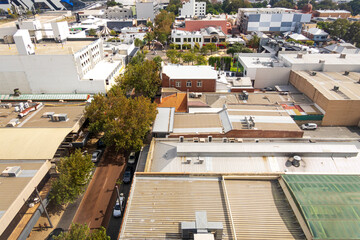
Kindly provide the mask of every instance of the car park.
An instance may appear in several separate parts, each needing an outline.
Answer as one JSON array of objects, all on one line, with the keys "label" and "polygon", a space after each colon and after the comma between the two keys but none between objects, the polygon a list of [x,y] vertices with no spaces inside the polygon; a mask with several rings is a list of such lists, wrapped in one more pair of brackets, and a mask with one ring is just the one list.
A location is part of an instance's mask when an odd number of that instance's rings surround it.
[{"label": "car park", "polygon": [[118,218],[116,217],[121,217],[122,213],[124,210],[125,204],[125,200],[126,200],[124,195],[125,194],[121,193],[119,198],[116,201],[113,212],[113,217]]},{"label": "car park", "polygon": [[103,151],[104,150],[95,150],[92,155],[92,159],[91,157],[92,162],[98,162],[100,159],[102,155]]},{"label": "car park", "polygon": [[128,164],[134,164],[136,160],[136,156],[135,152],[131,152],[128,159]]},{"label": "car park", "polygon": [[307,124],[302,124],[301,127],[302,130],[313,130],[317,129],[317,124],[313,123],[305,123]]}]

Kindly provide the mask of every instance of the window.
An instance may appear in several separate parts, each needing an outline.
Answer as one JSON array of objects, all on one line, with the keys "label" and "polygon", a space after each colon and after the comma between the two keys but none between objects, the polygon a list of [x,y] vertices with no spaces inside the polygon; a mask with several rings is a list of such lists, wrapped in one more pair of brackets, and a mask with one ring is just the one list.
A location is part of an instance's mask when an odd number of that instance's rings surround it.
[{"label": "window", "polygon": [[109,85],[109,81],[110,80],[106,79],[106,85]]},{"label": "window", "polygon": [[187,41],[190,42],[191,42],[191,38],[188,38]]},{"label": "window", "polygon": [[191,87],[192,86],[192,82],[191,81],[187,81],[186,86],[187,87]]},{"label": "window", "polygon": [[202,81],[197,81],[197,87],[202,87]]},{"label": "window", "polygon": [[210,39],[208,38],[203,40],[205,41],[203,42],[210,42]]},{"label": "window", "polygon": [[180,42],[181,41],[180,38],[176,38],[175,41],[176,42]]},{"label": "window", "polygon": [[181,87],[181,82],[180,81],[176,81],[176,87]]}]

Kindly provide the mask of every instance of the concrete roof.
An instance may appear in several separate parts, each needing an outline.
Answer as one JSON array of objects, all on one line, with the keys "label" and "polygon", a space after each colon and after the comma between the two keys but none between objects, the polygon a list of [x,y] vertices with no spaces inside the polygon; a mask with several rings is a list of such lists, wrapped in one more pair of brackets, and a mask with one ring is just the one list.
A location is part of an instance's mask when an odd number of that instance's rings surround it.
[{"label": "concrete roof", "polygon": [[278,186],[277,181],[233,180],[222,180],[216,177],[177,176],[147,176],[137,175],[134,180],[130,196],[128,200],[119,239],[143,239],[147,238],[158,239],[181,239],[180,222],[195,222],[195,211],[207,211],[207,222],[220,222],[223,226],[222,240],[239,239],[303,239],[302,231],[294,216],[283,192]]},{"label": "concrete roof", "polygon": [[52,159],[62,141],[63,141],[67,134],[73,130],[70,128],[0,128],[0,160],[21,159],[25,160],[30,159]]},{"label": "concrete roof", "polygon": [[272,62],[277,62],[277,61],[274,57],[270,57],[252,56],[249,57],[245,56],[239,56],[239,59],[242,65],[247,68],[271,68],[273,67]]},{"label": "concrete roof", "polygon": [[174,120],[175,109],[174,107],[166,108],[158,107],[157,110],[158,112],[155,120],[153,126],[152,132],[155,133],[169,133],[173,132],[173,128]]},{"label": "concrete roof", "polygon": [[204,114],[198,113],[200,114],[175,114],[174,121],[174,133],[221,133],[222,131],[222,126],[219,115],[217,114]]},{"label": "concrete roof", "polygon": [[120,61],[113,61],[111,62],[106,60],[102,60],[96,64],[94,68],[93,68],[89,71],[83,76],[83,79],[104,80],[109,77],[121,63]]},{"label": "concrete roof", "polygon": [[314,35],[329,35],[328,33],[321,29],[317,28],[309,28],[311,29],[306,29],[302,31],[307,32]]},{"label": "concrete roof", "polygon": [[303,53],[302,58],[298,58],[296,54],[281,54],[280,52],[279,56],[287,61],[292,64],[319,64],[319,60],[325,60],[325,64],[344,65],[360,65],[360,55],[358,54],[347,54],[346,58],[340,58],[340,54],[304,54]]},{"label": "concrete roof", "polygon": [[35,187],[37,186],[44,177],[50,168],[52,164],[48,161],[41,161],[37,160],[29,161],[6,161],[0,160],[0,173],[6,169],[4,168],[15,166],[19,166],[21,170],[20,174],[16,177],[0,177],[0,236],[4,231],[33,192]]},{"label": "concrete roof", "polygon": [[162,71],[164,73],[172,79],[216,79],[217,77],[217,72],[210,66],[199,66],[171,65],[164,65]]},{"label": "concrete roof", "polygon": [[[148,171],[153,172],[180,173],[281,173],[290,172],[299,173],[328,173],[332,174],[337,173],[358,173],[360,170],[360,156],[358,155],[359,149],[353,144],[325,143],[222,143],[218,142],[206,143],[197,143],[189,142],[185,138],[185,142],[181,143],[176,139],[168,140],[160,139],[156,139],[151,160]],[[295,155],[303,157],[300,166],[296,167],[289,165],[288,158]],[[204,160],[201,164],[199,158]],[[190,164],[186,163],[189,158]]]},{"label": "concrete roof", "polygon": [[[360,73],[354,72],[349,73],[346,77],[343,72],[319,72],[314,76],[310,76],[309,72],[301,71],[295,71],[295,73],[305,78],[308,82],[312,84],[315,89],[323,94],[327,98],[330,100],[355,100],[360,101],[360,85],[358,82],[360,77]],[[336,91],[333,90],[334,86],[338,86],[340,90]]]},{"label": "concrete roof", "polygon": [[[66,43],[60,44],[62,43],[48,42],[44,42],[36,44],[35,49],[35,54],[38,55],[68,55],[73,54],[78,51],[82,49],[92,43],[92,41],[67,41]],[[0,46],[0,55],[18,55],[18,52],[15,44],[7,44],[1,43]]]}]

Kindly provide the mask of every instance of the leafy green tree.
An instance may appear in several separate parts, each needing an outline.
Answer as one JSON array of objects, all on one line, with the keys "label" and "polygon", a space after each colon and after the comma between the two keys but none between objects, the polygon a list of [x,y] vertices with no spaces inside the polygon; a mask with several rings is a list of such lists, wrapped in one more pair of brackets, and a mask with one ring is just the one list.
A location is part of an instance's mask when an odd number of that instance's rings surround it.
[{"label": "leafy green tree", "polygon": [[184,49],[191,49],[191,44],[185,43],[182,45],[183,50]]},{"label": "leafy green tree", "polygon": [[359,47],[360,45],[360,22],[353,22],[350,26],[348,31],[345,37],[345,40],[350,42],[352,43],[356,43],[356,46]]},{"label": "leafy green tree", "polygon": [[182,8],[182,4],[180,0],[170,0],[168,5],[166,9],[168,12],[172,12],[176,17],[178,15],[178,11],[181,6]]},{"label": "leafy green tree", "polygon": [[135,89],[136,94],[151,98],[154,97],[159,89],[161,81],[159,75],[159,70],[157,65],[154,61],[146,60],[140,64],[128,65],[128,66],[124,74],[117,79],[116,80],[119,84],[121,88],[127,92],[132,91],[132,89]]},{"label": "leafy green tree", "polygon": [[97,36],[97,31],[94,29],[90,29],[89,32],[89,36]]},{"label": "leafy green tree", "polygon": [[116,31],[115,30],[111,30],[110,33],[111,36],[117,36],[118,35]]},{"label": "leafy green tree", "polygon": [[174,13],[170,12],[168,12],[165,10],[161,10],[161,12],[157,15],[156,16],[154,20],[155,25],[154,32],[156,37],[159,38],[159,36],[164,35],[166,36],[166,40],[167,40],[171,33],[171,27],[175,19],[175,17]]},{"label": "leafy green tree", "polygon": [[[90,105],[87,106],[85,110],[86,116],[89,120],[89,127],[92,132],[104,131],[104,141],[106,145],[118,151],[123,150],[121,151],[139,150],[143,144],[143,140],[155,119],[157,113],[156,109],[157,105],[148,98],[142,96],[131,98],[126,97],[120,85],[112,88],[107,94],[107,96],[100,94],[95,95]],[[147,75],[147,72],[142,73]]]},{"label": "leafy green tree", "polygon": [[196,65],[207,65],[207,62],[205,56],[201,55],[197,55],[195,61],[196,59]]},{"label": "leafy green tree", "polygon": [[146,24],[146,26],[152,29],[153,29],[153,23],[150,21],[149,20]]},{"label": "leafy green tree", "polygon": [[218,48],[215,43],[208,43],[210,44],[206,44],[204,47],[208,48],[208,49],[211,53],[212,55],[212,53],[217,51],[218,49]]},{"label": "leafy green tree", "polygon": [[55,181],[51,190],[50,197],[51,200],[55,201],[56,204],[64,204],[72,202],[76,200],[80,194],[84,193],[84,187],[90,180],[90,174],[94,167],[94,165],[91,160],[91,156],[89,154],[83,155],[80,149],[78,149],[68,157],[61,159],[57,167],[59,174],[59,178]]},{"label": "leafy green tree", "polygon": [[154,32],[149,32],[145,34],[144,39],[148,45],[149,47],[150,50],[150,45],[153,40],[155,39],[155,35]]},{"label": "leafy green tree", "polygon": [[338,9],[338,7],[336,3],[331,0],[323,0],[318,3],[315,2],[315,8],[318,9]]},{"label": "leafy green tree", "polygon": [[225,13],[231,14],[235,13],[235,14],[237,13],[239,8],[250,8],[252,7],[251,3],[245,0],[224,0],[223,3],[222,9],[223,9]]},{"label": "leafy green tree", "polygon": [[161,66],[161,62],[163,61],[161,57],[159,56],[157,56],[153,58],[153,60],[156,64],[159,70],[160,70]]},{"label": "leafy green tree", "polygon": [[144,43],[143,41],[138,38],[137,37],[134,41],[135,46],[141,48],[143,47]]},{"label": "leafy green tree", "polygon": [[185,52],[187,53],[184,53],[182,57],[184,62],[186,63],[190,63],[190,61],[193,65],[194,60],[195,62],[196,56],[194,53],[190,52]]},{"label": "leafy green tree", "polygon": [[257,49],[259,47],[260,39],[257,35],[255,35],[248,41],[248,45],[252,48],[256,48]]},{"label": "leafy green tree", "polygon": [[144,62],[146,53],[143,51],[139,52],[136,54],[137,55],[133,57],[130,62],[130,65],[134,65],[141,64]]},{"label": "leafy green tree", "polygon": [[205,45],[206,46],[202,46],[200,50],[200,53],[203,55],[207,55],[209,51],[208,47]]},{"label": "leafy green tree", "polygon": [[272,6],[275,7],[290,8],[290,9],[294,8],[294,3],[290,0],[291,1],[285,0],[281,0],[279,1]]},{"label": "leafy green tree", "polygon": [[311,40],[309,40],[304,43],[309,46],[313,46],[315,42]]},{"label": "leafy green tree", "polygon": [[167,50],[166,55],[168,59],[169,59],[171,63],[176,63],[177,61],[177,51],[173,49],[169,49],[171,50]]},{"label": "leafy green tree", "polygon": [[231,54],[233,57],[235,53],[250,53],[254,52],[250,49],[239,43],[236,43],[234,44],[230,47],[227,49],[227,54]]},{"label": "leafy green tree", "polygon": [[343,39],[349,30],[350,26],[350,22],[346,19],[337,19],[337,20],[329,24],[328,31],[328,32],[331,36],[336,37]]},{"label": "leafy green tree", "polygon": [[108,0],[106,3],[107,7],[110,7],[117,6],[121,7],[124,6],[120,3],[118,3],[114,0]]},{"label": "leafy green tree", "polygon": [[82,224],[73,223],[71,226],[70,230],[67,232],[63,232],[58,236],[56,236],[52,237],[56,240],[106,240],[110,240],[110,237],[106,235],[106,229],[103,227],[96,229],[91,232],[90,233],[90,229],[87,224],[82,225]]},{"label": "leafy green tree", "polygon": [[176,57],[178,62],[176,63],[180,63],[183,56],[183,53],[181,52],[176,52]]},{"label": "leafy green tree", "polygon": [[360,12],[360,0],[354,0],[348,3],[348,4],[351,8],[353,16],[354,15],[358,15]]}]

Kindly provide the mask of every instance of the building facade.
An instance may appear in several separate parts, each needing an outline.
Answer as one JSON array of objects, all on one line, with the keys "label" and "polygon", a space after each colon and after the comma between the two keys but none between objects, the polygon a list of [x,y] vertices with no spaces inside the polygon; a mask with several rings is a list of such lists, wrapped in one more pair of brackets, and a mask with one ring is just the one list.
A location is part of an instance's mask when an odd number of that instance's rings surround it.
[{"label": "building facade", "polygon": [[150,19],[152,22],[159,11],[159,6],[157,2],[155,1],[148,1],[150,2],[144,1],[138,1],[140,2],[136,2],[136,9],[137,19]]},{"label": "building facade", "polygon": [[178,30],[176,29],[172,30],[171,37],[172,42],[181,46],[182,49],[183,44],[190,44],[193,48],[196,43],[198,43],[200,47],[201,46],[205,44],[212,43],[218,44],[226,42],[226,35],[222,32],[220,27],[217,28],[213,27],[210,27],[202,29],[199,31],[194,31],[194,32]]},{"label": "building facade", "polygon": [[351,12],[344,10],[317,10],[313,12],[313,17],[322,17],[326,18],[331,17],[347,19],[348,18],[351,16]]},{"label": "building facade", "polygon": [[321,29],[315,28],[311,28],[309,29],[303,30],[302,33],[303,35],[316,42],[322,42],[326,41],[329,35],[329,34]]},{"label": "building facade", "polygon": [[179,16],[185,17],[186,18],[191,18],[195,16],[205,16],[206,12],[206,2],[197,2],[194,0],[190,0],[186,1],[183,1],[182,4],[183,4],[181,8],[179,8]]},{"label": "building facade", "polygon": [[311,14],[305,14],[295,11],[291,9],[279,8],[239,8],[237,19],[237,24],[241,32],[245,33],[257,31],[264,32],[285,32],[289,31],[296,32],[301,32],[302,24],[310,22],[311,18]]}]

